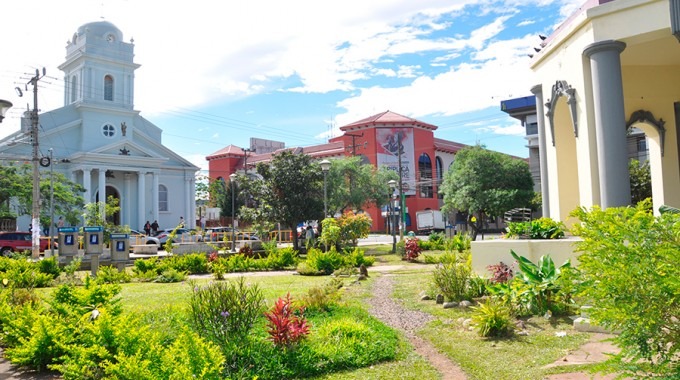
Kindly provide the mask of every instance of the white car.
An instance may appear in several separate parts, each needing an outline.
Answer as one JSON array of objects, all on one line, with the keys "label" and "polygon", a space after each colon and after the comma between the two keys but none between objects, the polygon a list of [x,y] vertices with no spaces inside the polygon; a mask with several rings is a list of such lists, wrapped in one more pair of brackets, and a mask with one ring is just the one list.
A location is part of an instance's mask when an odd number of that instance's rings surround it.
[{"label": "white car", "polygon": [[160,247],[161,243],[157,237],[149,236],[142,232],[135,230],[130,230],[130,246],[135,245],[139,245],[144,244],[149,245],[154,244]]},{"label": "white car", "polygon": [[[182,228],[178,228],[175,233],[175,237],[172,243],[199,242],[203,241],[203,237],[199,234],[191,231],[192,230]],[[165,244],[169,236],[175,229],[164,229],[159,231],[156,237],[159,240],[160,244]]]}]

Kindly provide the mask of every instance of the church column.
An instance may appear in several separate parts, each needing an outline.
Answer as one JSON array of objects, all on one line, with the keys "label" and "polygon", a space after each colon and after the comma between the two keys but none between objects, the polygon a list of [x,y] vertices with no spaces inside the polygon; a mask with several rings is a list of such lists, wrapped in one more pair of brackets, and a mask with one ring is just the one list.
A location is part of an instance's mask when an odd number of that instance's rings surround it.
[{"label": "church column", "polygon": [[[192,217],[190,213],[191,213],[191,177],[185,174],[185,198],[184,217],[185,221],[189,221]],[[186,225],[191,225],[191,222],[184,222],[188,224]]]},{"label": "church column", "polygon": [[82,168],[83,174],[83,186],[85,189],[84,195],[85,201],[86,204],[92,202],[91,189],[91,169],[87,168]]},{"label": "church column", "polygon": [[138,199],[138,213],[137,211],[138,219],[138,224],[136,229],[141,230],[145,223],[146,212],[145,197],[145,177],[146,173],[142,171],[137,171],[138,179],[137,183],[138,185],[137,191]]},{"label": "church column", "polygon": [[122,213],[122,224],[130,226],[132,225],[131,210],[131,175],[128,173],[124,173],[124,193],[123,197],[124,201]]},{"label": "church column", "polygon": [[620,54],[626,47],[626,43],[610,40],[594,43],[585,48],[583,54],[590,59],[592,78],[592,86],[598,158],[598,167],[600,186],[601,208],[624,206],[629,205],[631,201],[630,182],[628,168],[626,133],[626,124]]},{"label": "church column", "polygon": [[159,207],[158,209],[159,201],[158,197],[159,195],[159,173],[155,171],[151,174],[153,175],[152,180],[152,203],[153,201],[152,210],[154,220],[158,220],[159,216]]},{"label": "church column", "polygon": [[98,170],[98,178],[99,204],[99,209],[100,215],[104,221],[106,217],[105,213],[106,197],[106,180],[105,175],[106,169],[100,168]]},{"label": "church column", "polygon": [[191,194],[194,194],[192,201],[190,203],[190,213],[188,217],[189,224],[190,228],[195,228],[196,226],[196,212],[195,191],[195,178],[191,178],[190,195],[190,199],[192,198]]},{"label": "church column", "polygon": [[539,161],[541,185],[542,205],[542,215],[545,217],[550,217],[550,208],[549,204],[550,197],[548,175],[547,150],[546,141],[545,123],[544,102],[542,91],[542,85],[537,85],[531,88],[531,92],[536,96],[536,102],[537,122],[539,146]]}]

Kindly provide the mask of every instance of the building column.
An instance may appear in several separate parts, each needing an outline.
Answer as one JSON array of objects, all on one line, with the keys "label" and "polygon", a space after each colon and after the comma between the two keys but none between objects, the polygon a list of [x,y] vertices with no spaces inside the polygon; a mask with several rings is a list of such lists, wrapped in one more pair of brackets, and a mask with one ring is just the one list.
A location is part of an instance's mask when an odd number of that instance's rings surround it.
[{"label": "building column", "polygon": [[84,194],[85,202],[86,204],[92,202],[91,187],[91,169],[87,168],[82,168],[83,174],[83,186],[85,190]]},{"label": "building column", "polygon": [[590,59],[592,78],[592,87],[597,145],[601,208],[625,206],[630,205],[631,201],[630,182],[628,167],[626,132],[626,120],[624,106],[623,88],[620,55],[626,46],[623,42],[610,40],[594,43],[585,48],[583,54]]},{"label": "building column", "polygon": [[131,175],[128,173],[124,173],[124,203],[122,209],[122,224],[130,226],[132,225],[131,212]]},{"label": "building column", "polygon": [[191,224],[191,222],[187,222],[193,217],[190,215],[191,211],[191,177],[188,177],[185,173],[185,202],[184,209],[183,213],[184,213],[185,224]]},{"label": "building column", "polygon": [[539,160],[541,184],[542,206],[542,213],[544,217],[550,217],[550,199],[548,175],[547,151],[545,125],[544,101],[542,91],[542,85],[537,85],[531,88],[531,92],[535,95],[536,100],[537,123],[539,146]]},{"label": "building column", "polygon": [[100,168],[98,170],[98,180],[99,202],[99,209],[100,215],[104,220],[106,217],[105,213],[106,197],[106,179],[105,177],[106,169]]},{"label": "building column", "polygon": [[[187,220],[189,221],[190,228],[196,228],[196,211],[195,190],[195,178],[192,178],[190,182],[191,182],[190,191],[190,199],[192,200],[190,203],[190,215],[189,215]],[[192,194],[194,194],[193,198]]]},{"label": "building column", "polygon": [[146,208],[145,201],[145,177],[146,173],[142,171],[137,171],[138,179],[137,183],[138,187],[137,189],[138,199],[138,213],[137,211],[138,219],[138,224],[136,229],[142,230],[145,223],[145,212]]},{"label": "building column", "polygon": [[159,172],[153,172],[152,175],[152,203],[153,201],[152,210],[154,220],[158,220],[159,216],[159,179]]}]

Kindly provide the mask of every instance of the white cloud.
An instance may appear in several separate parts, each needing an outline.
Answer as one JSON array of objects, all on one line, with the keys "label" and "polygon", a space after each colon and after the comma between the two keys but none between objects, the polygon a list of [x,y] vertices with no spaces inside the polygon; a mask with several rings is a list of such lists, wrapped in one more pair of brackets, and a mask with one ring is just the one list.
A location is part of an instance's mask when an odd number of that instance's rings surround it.
[{"label": "white cloud", "polygon": [[503,126],[499,125],[487,125],[483,127],[477,128],[474,130],[479,133],[492,133],[497,135],[510,136],[524,136],[526,132],[524,127],[519,123],[515,123],[517,124]]}]

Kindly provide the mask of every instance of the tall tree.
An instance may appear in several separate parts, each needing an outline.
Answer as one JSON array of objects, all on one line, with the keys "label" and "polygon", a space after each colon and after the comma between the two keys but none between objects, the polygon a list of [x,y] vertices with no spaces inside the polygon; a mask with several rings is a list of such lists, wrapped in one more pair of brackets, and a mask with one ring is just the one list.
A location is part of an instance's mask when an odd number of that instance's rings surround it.
[{"label": "tall tree", "polygon": [[[49,201],[52,195],[54,202],[54,214],[64,216],[67,223],[74,225],[78,224],[82,209],[85,202],[81,194],[85,191],[83,187],[67,179],[65,175],[59,172],[42,171],[40,175],[41,211],[40,219],[42,225],[46,226],[50,225],[50,209]],[[32,206],[32,169],[30,165],[6,165],[0,167],[0,208],[3,212],[8,210],[9,201],[12,197],[17,200],[19,214],[30,213]]]},{"label": "tall tree", "polygon": [[387,182],[391,179],[398,179],[398,175],[393,171],[384,167],[376,168],[369,164],[362,164],[360,157],[347,157],[333,160],[327,178],[329,214],[340,213],[350,210],[362,210],[372,205],[383,206],[388,200],[391,193]]},{"label": "tall tree", "polygon": [[647,198],[652,198],[651,172],[648,160],[641,164],[637,159],[633,159],[629,161],[629,169],[632,204],[635,205],[639,202]]},{"label": "tall tree", "polygon": [[[270,165],[258,164],[257,172],[263,181],[256,198],[258,202],[257,207],[265,210],[267,215],[260,215],[267,218],[271,221],[279,222],[284,227],[295,231],[298,223],[307,220],[321,220],[323,216],[323,174],[319,164],[312,161],[310,156],[302,154],[294,154],[288,150],[275,155]],[[293,240],[294,248],[299,249],[297,234],[293,233]],[[254,188],[248,191],[253,191],[257,190]]]},{"label": "tall tree", "polygon": [[[220,179],[211,180],[208,189],[210,201],[209,205],[220,208],[220,216],[230,218],[232,215],[232,184],[230,180],[226,180],[219,178]],[[241,189],[238,179],[233,185],[235,199],[233,200],[234,206],[234,213],[238,218],[240,208],[244,204],[241,195],[240,197]]]},{"label": "tall tree", "polygon": [[533,180],[526,162],[501,153],[488,150],[479,145],[462,149],[458,152],[452,165],[445,177],[440,191],[444,196],[444,211],[458,210],[467,212],[477,220],[470,224],[473,232],[473,241],[482,228],[485,216],[498,216],[510,209],[520,207],[528,207],[534,194],[533,189]]}]

